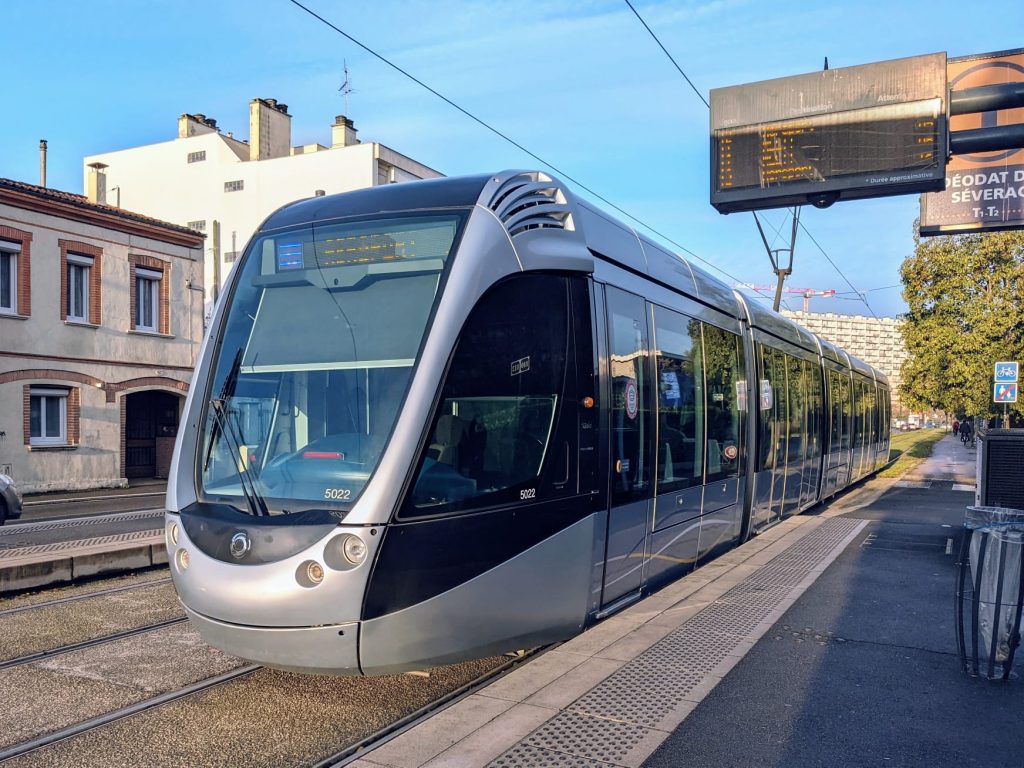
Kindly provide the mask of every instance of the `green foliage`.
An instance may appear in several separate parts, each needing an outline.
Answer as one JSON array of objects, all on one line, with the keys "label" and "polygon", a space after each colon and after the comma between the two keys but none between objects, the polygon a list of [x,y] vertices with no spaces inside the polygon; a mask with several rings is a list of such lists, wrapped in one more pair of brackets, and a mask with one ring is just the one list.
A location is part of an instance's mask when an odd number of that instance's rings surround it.
[{"label": "green foliage", "polygon": [[[901,394],[905,403],[915,409],[939,409],[955,415],[1001,413],[1003,408],[992,403],[992,377],[994,363],[1003,360],[1024,361],[1024,307],[1021,299],[1024,286],[1024,231],[916,239],[915,253],[902,264],[903,294],[909,308],[902,331],[909,356],[902,366]],[[1019,402],[1010,408],[1024,414],[1024,403]]]}]

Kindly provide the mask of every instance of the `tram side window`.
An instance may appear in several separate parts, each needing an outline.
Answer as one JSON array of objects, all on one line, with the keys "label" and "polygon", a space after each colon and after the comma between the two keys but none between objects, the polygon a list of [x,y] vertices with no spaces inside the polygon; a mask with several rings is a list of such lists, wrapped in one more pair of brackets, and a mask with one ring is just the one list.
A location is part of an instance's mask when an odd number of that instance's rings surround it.
[{"label": "tram side window", "polygon": [[703,327],[704,347],[703,363],[707,386],[707,483],[735,476],[741,471],[741,458],[744,454],[742,445],[746,407],[746,385],[740,336],[704,323]]},{"label": "tram side window", "polygon": [[850,450],[851,446],[852,397],[851,394],[851,382],[848,376],[840,374],[840,395],[842,428],[842,432],[840,444],[841,449],[845,451]]},{"label": "tram side window", "polygon": [[839,450],[841,443],[843,413],[842,408],[840,377],[836,371],[828,370],[829,379],[830,425],[830,435],[829,452]]},{"label": "tram side window", "polygon": [[658,467],[657,476],[658,494],[670,492],[702,484],[704,467],[705,409],[701,347],[701,323],[684,315],[656,306],[654,312],[659,397],[658,404]]},{"label": "tram side window", "polygon": [[612,288],[607,288],[608,329],[610,341],[611,417],[612,502],[618,504],[650,497],[651,487],[651,399],[648,366],[648,338],[647,305],[640,297]]},{"label": "tram side window", "polygon": [[427,447],[420,460],[417,481],[403,508],[402,517],[433,515],[568,494],[575,491],[577,397],[574,367],[567,378],[567,362],[573,358],[568,279],[549,275],[525,275],[500,283],[479,302],[466,322],[445,381],[439,407],[432,420]]},{"label": "tram side window", "polygon": [[806,447],[805,433],[806,429],[806,409],[804,399],[805,386],[803,380],[803,368],[801,359],[788,355],[784,356],[787,372],[789,409],[788,410],[788,467],[789,471],[800,470]]},{"label": "tram side window", "polygon": [[821,438],[822,420],[824,416],[822,394],[822,384],[819,364],[805,360],[802,363],[806,407],[807,411],[807,450],[806,454],[808,458],[815,459],[821,456]]}]

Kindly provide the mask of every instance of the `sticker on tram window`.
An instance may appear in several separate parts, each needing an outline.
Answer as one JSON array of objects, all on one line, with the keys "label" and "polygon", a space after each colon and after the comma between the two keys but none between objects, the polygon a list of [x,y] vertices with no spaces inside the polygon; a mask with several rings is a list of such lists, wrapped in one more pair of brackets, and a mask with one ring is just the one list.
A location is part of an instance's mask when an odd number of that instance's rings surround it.
[{"label": "sticker on tram window", "polygon": [[536,488],[529,488],[531,489],[520,490],[520,496],[521,500],[534,499],[536,498]]},{"label": "sticker on tram window", "polygon": [[737,409],[741,411],[747,411],[747,385],[746,381],[738,381],[735,383],[736,391],[736,399]]},{"label": "sticker on tram window", "polygon": [[760,379],[760,410],[770,410],[773,405],[773,393],[771,384],[768,379]]},{"label": "sticker on tram window", "polygon": [[627,380],[625,390],[625,408],[627,417],[632,420],[637,418],[638,413],[639,399],[636,379],[631,378]]},{"label": "sticker on tram window", "polygon": [[734,445],[727,445],[723,450],[723,455],[727,460],[732,461],[736,459],[738,455],[738,448]]},{"label": "sticker on tram window", "polygon": [[517,376],[530,370],[530,357],[528,356],[511,363],[511,376]]},{"label": "sticker on tram window", "polygon": [[341,501],[351,500],[351,490],[347,489],[331,488],[326,488],[324,491],[324,499],[330,500]]},{"label": "sticker on tram window", "polygon": [[277,259],[279,271],[298,269],[302,269],[304,265],[303,254],[303,246],[301,242],[279,242],[277,245]]}]

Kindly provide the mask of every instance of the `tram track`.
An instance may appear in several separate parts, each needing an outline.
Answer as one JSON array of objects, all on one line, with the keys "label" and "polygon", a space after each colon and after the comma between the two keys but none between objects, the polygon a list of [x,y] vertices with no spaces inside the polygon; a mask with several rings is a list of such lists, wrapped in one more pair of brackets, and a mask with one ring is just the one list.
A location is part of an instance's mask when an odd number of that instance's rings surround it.
[{"label": "tram track", "polygon": [[[228,671],[67,726],[0,749],[0,765],[21,758],[36,760],[30,754],[96,732],[142,714],[204,693],[233,682],[240,681],[262,671],[273,672],[260,665],[248,664]],[[451,690],[411,712],[394,720],[383,727],[344,746],[326,757],[306,763],[319,768],[342,766],[356,759],[367,750],[422,722],[433,714],[476,692],[496,679],[556,646],[552,645],[518,654],[469,681]],[[210,755],[211,760],[222,757]]]},{"label": "tram track", "polygon": [[560,643],[529,650],[522,654],[511,657],[503,664],[481,675],[477,678],[373,733],[312,765],[311,768],[339,768],[359,758],[367,749],[378,746],[401,733],[414,727],[439,711],[474,693],[515,668],[557,647]]},{"label": "tram track", "polygon": [[5,660],[0,660],[0,671],[19,666],[110,643],[173,626],[186,622],[188,617],[179,617],[94,638],[49,649],[42,650]]},{"label": "tram track", "polygon": [[113,594],[137,590],[171,583],[170,576],[138,584],[132,584],[101,590],[36,603],[32,603],[12,608],[0,610],[0,618],[39,609],[43,609],[59,605],[63,605],[89,599],[105,597]]},{"label": "tram track", "polygon": [[0,750],[0,763],[23,756],[40,749],[103,727],[146,711],[210,689],[253,673],[263,668],[258,665],[246,665],[184,687],[164,693],[61,729]]}]

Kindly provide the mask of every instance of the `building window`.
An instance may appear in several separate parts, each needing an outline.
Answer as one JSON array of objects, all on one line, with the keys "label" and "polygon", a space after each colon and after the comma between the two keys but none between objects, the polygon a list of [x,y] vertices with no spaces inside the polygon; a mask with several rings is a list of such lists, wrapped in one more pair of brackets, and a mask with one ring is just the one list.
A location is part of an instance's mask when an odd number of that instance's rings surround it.
[{"label": "building window", "polygon": [[89,301],[91,272],[93,268],[93,257],[70,253],[67,256],[67,319],[76,322],[89,322]]},{"label": "building window", "polygon": [[224,191],[229,192],[242,191],[244,187],[244,180],[235,180],[233,181],[228,181],[224,183]]},{"label": "building window", "polygon": [[206,160],[206,150],[188,153],[187,160],[188,164],[189,163],[201,162]]},{"label": "building window", "polygon": [[224,259],[225,263],[232,263],[236,261],[239,254],[238,251],[228,251],[224,253]]},{"label": "building window", "polygon": [[191,221],[186,224],[188,228],[198,232],[204,232],[206,228],[206,220],[197,220],[195,221]]},{"label": "building window", "polygon": [[17,270],[18,254],[20,250],[18,244],[0,241],[0,313],[16,314],[18,309],[17,292],[18,274]]},{"label": "building window", "polygon": [[154,270],[137,267],[135,271],[135,307],[136,329],[155,333],[159,331],[159,295],[160,283],[163,277],[162,272]]},{"label": "building window", "polygon": [[68,389],[33,387],[30,391],[30,445],[67,445]]}]

